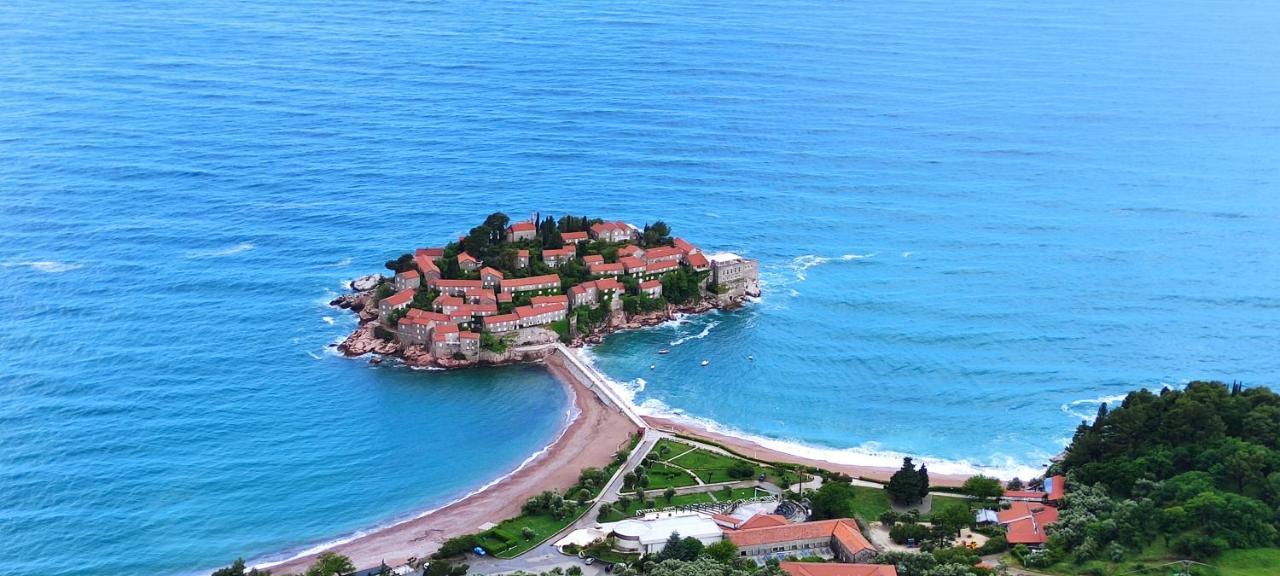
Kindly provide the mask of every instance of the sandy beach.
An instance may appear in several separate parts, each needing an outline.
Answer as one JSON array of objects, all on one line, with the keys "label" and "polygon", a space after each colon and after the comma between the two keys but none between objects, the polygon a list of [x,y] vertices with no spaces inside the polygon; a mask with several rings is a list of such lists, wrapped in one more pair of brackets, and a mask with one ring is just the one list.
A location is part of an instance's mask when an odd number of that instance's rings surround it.
[{"label": "sandy beach", "polygon": [[[377,566],[382,560],[396,566],[411,557],[424,557],[436,550],[446,538],[479,530],[482,524],[499,521],[518,515],[523,504],[529,497],[548,489],[566,489],[575,483],[580,470],[587,467],[605,467],[619,448],[624,448],[637,427],[616,409],[602,402],[597,395],[573,378],[552,358],[546,365],[555,377],[566,386],[572,397],[577,414],[556,441],[539,457],[487,489],[442,507],[426,515],[376,531],[325,550],[348,556],[357,567]],[[303,572],[318,554],[313,554],[272,565],[272,571],[278,574]]]},{"label": "sandy beach", "polygon": [[[742,455],[758,460],[793,463],[814,466],[874,481],[886,482],[896,469],[880,467],[835,463],[823,460],[801,457],[764,447],[748,440],[711,431],[699,426],[673,420],[649,416],[644,416],[644,420],[655,429],[666,431],[673,431],[683,434],[703,438],[725,446]],[[938,486],[959,486],[970,476],[941,474],[930,472],[930,484]]]}]

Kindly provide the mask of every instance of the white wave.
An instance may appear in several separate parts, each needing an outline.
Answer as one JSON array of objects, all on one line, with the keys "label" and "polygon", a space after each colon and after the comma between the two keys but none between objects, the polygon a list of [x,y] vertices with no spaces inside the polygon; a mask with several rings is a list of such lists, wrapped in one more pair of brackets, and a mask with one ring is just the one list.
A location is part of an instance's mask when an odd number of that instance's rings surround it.
[{"label": "white wave", "polygon": [[571,424],[581,415],[572,400],[565,412],[563,424],[555,438],[542,448],[528,456],[514,469],[467,493],[460,497],[433,508],[371,528],[356,531],[344,536],[317,544],[283,558],[274,559],[269,557],[255,561],[253,568],[264,569],[304,557],[316,554],[373,533],[424,517],[450,505],[478,495],[510,478],[549,452],[551,448],[561,440]]},{"label": "white wave", "polygon": [[312,358],[316,360],[321,360],[323,357],[312,352],[310,351],[305,352]]},{"label": "white wave", "polygon": [[333,317],[329,316],[323,316],[322,319],[325,322],[330,325],[334,325],[335,324],[335,320]]},{"label": "white wave", "polygon": [[849,261],[865,259],[871,258],[877,255],[879,253],[871,253],[869,254],[846,254],[841,257],[841,261]]},{"label": "white wave", "polygon": [[721,323],[718,321],[710,321],[699,333],[692,335],[684,336],[670,342],[669,346],[678,346],[688,341],[696,339],[702,339],[709,335],[712,329]]},{"label": "white wave", "polygon": [[793,289],[788,289],[788,295],[793,298],[798,298],[801,294],[797,290]]},{"label": "white wave", "polygon": [[828,257],[809,254],[796,257],[784,264],[770,266],[760,272],[761,284],[767,287],[774,286],[787,286],[807,280],[808,271],[812,268],[833,262],[852,262],[874,258],[879,253],[858,254],[854,252],[836,257]]},{"label": "white wave", "polygon": [[904,258],[908,258],[912,256],[913,252],[909,251],[907,251],[902,253],[902,257]]},{"label": "white wave", "polygon": [[[745,440],[773,450],[800,457],[840,464],[879,467],[893,469],[900,467],[903,457],[910,456],[927,465],[931,471],[946,474],[985,474],[1005,479],[1034,477],[1043,474],[1043,468],[1027,465],[1025,460],[1002,454],[992,454],[989,465],[968,460],[951,460],[918,454],[909,454],[881,449],[877,442],[867,442],[857,447],[841,448],[816,447],[798,440],[770,438],[743,431],[706,418],[689,415],[681,409],[671,407],[656,397],[648,397],[637,403],[636,398],[647,383],[641,378],[625,382],[612,378],[597,367],[595,354],[588,346],[575,351],[580,359],[601,375],[604,382],[638,414],[673,420],[712,432]],[[1051,455],[1043,454],[1043,459],[1046,463]]]},{"label": "white wave", "polygon": [[49,273],[61,273],[76,270],[84,267],[84,264],[72,262],[64,262],[48,260],[40,261],[12,261],[6,262],[2,265],[7,268],[16,267],[27,267],[40,272]]},{"label": "white wave", "polygon": [[189,259],[216,257],[232,255],[254,249],[256,246],[250,242],[242,242],[236,245],[220,249],[187,251],[186,256]]},{"label": "white wave", "polygon": [[722,217],[717,213],[711,212],[705,212],[704,215],[705,215],[712,218],[718,218]]},{"label": "white wave", "polygon": [[344,258],[336,262],[327,265],[327,267],[336,268],[341,268],[350,266],[352,262],[352,258],[348,257],[349,258]]}]

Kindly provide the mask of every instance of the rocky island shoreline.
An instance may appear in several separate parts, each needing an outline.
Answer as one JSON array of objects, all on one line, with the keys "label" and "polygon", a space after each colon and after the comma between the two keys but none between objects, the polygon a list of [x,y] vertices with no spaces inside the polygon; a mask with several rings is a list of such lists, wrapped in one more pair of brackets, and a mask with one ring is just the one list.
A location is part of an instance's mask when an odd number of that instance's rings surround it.
[{"label": "rocky island shoreline", "polygon": [[757,262],[729,253],[707,254],[685,240],[671,236],[668,226],[660,221],[640,228],[623,222],[570,216],[513,222],[504,214],[496,213],[456,241],[439,248],[419,248],[385,264],[395,275],[371,274],[350,282],[351,291],[328,304],[357,314],[359,325],[336,349],[347,357],[371,356],[372,364],[394,359],[409,367],[447,369],[541,361],[553,353],[557,341],[575,348],[599,343],[613,333],[653,326],[688,315],[740,308],[748,298],[760,296]]}]

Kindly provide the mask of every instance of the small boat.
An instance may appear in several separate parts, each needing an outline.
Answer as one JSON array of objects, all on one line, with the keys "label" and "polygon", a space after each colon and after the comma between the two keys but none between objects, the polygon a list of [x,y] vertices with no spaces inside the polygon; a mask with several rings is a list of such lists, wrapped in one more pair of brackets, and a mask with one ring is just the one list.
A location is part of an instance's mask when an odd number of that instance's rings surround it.
[{"label": "small boat", "polygon": [[708,360],[704,360],[701,362],[701,366],[705,366],[704,367],[710,364],[710,361]]},{"label": "small boat", "polygon": [[656,365],[651,364],[649,368],[652,370],[656,368]]},{"label": "small boat", "polygon": [[671,351],[669,349],[663,348],[658,351],[658,354],[667,354]]},{"label": "small boat", "polygon": [[754,356],[752,355],[748,355],[747,359],[750,361],[754,361]]}]

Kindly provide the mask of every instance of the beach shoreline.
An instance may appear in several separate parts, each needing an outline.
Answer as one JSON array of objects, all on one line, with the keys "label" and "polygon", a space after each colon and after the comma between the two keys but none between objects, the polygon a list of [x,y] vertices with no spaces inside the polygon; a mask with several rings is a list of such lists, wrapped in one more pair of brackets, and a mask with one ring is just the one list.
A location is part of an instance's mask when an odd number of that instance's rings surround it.
[{"label": "beach shoreline", "polygon": [[564,490],[576,483],[581,468],[607,466],[616,452],[626,446],[637,429],[623,413],[603,400],[554,361],[543,364],[567,390],[574,415],[567,425],[553,441],[517,468],[473,493],[411,519],[376,529],[347,541],[284,560],[257,564],[278,573],[302,573],[321,553],[330,552],[348,556],[357,567],[375,566],[384,561],[389,565],[403,564],[410,557],[424,558],[436,550],[447,538],[481,531],[481,524],[494,523],[519,515],[521,507],[528,498],[546,490]]}]

